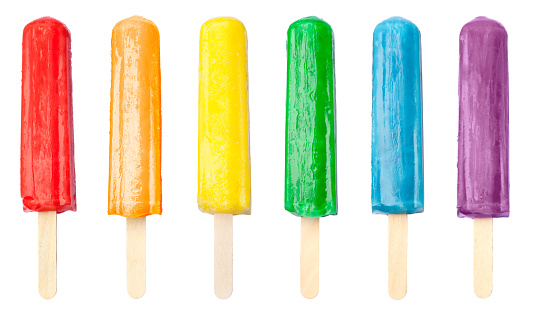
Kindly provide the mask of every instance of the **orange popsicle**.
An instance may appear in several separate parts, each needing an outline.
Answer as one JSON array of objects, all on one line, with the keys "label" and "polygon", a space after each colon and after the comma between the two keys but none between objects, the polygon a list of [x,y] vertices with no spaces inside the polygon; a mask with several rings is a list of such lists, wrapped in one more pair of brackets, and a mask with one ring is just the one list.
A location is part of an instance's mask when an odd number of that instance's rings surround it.
[{"label": "orange popsicle", "polygon": [[113,29],[112,42],[111,113],[110,143],[109,192],[108,214],[115,214],[127,217],[141,217],[162,212],[161,203],[162,196],[161,187],[161,119],[159,33],[155,24],[141,17],[135,16],[118,23]]},{"label": "orange popsicle", "polygon": [[127,217],[127,282],[129,295],[134,298],[139,298],[144,294],[146,287],[146,215],[162,213],[161,201],[162,197],[161,186],[161,103],[159,31],[154,23],[141,17],[135,16],[117,23],[113,30],[111,55],[112,59],[111,96],[109,186],[108,214],[116,214]]}]

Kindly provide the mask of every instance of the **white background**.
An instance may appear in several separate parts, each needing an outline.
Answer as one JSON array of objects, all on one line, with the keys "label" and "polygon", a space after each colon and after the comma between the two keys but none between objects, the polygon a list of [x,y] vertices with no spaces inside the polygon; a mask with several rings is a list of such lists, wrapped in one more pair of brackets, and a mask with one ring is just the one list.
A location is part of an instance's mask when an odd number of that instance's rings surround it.
[{"label": "white background", "polygon": [[[532,59],[533,45],[527,1],[368,1],[364,3],[332,1],[229,1],[203,0],[174,3],[151,0],[139,1],[47,1],[20,1],[2,4],[0,59],[0,185],[1,222],[0,229],[0,323],[350,323],[401,322],[405,323],[532,322],[533,280],[531,182]],[[107,215],[108,147],[110,84],[110,36],[115,23],[136,13],[156,22],[161,36],[163,138],[163,215],[150,216],[147,221],[147,292],[143,298],[133,301],[126,292],[125,249],[125,218]],[[72,36],[73,89],[78,211],[58,215],[58,292],[53,300],[42,300],[37,291],[37,215],[23,213],[19,191],[21,45],[23,26],[35,19],[49,14],[67,24]],[[509,33],[511,180],[511,217],[494,221],[494,288],[491,298],[480,300],[473,293],[473,221],[456,217],[456,200],[458,37],[462,25],[481,14],[501,21]],[[247,28],[249,44],[249,93],[253,207],[251,216],[237,216],[234,221],[234,294],[227,300],[218,300],[213,293],[213,216],[201,213],[196,207],[198,42],[202,22],[226,14],[240,19]],[[422,34],[423,70],[425,189],[425,213],[409,216],[408,295],[401,301],[392,301],[387,294],[387,217],[370,213],[372,33],[376,23],[396,14],[415,22]],[[306,300],[299,293],[299,251],[300,219],[283,210],[286,31],[292,21],[314,14],[332,24],[336,44],[338,181],[339,215],[321,219],[320,294],[313,300]]]}]

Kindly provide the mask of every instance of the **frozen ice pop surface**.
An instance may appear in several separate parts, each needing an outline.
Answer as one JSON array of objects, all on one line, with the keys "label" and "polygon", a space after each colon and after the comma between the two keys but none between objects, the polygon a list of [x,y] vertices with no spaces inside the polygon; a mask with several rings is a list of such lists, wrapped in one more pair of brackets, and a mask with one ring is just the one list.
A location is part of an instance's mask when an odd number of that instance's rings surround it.
[{"label": "frozen ice pop surface", "polygon": [[22,98],[21,131],[21,195],[25,211],[55,211],[59,213],[70,210],[76,211],[76,198],[72,96],[71,59],[71,43],[70,32],[63,23],[50,17],[44,17],[27,24],[23,31],[22,56]]},{"label": "frozen ice pop surface", "polygon": [[336,169],[335,112],[334,38],[332,29],[328,23],[316,17],[306,17],[295,22],[288,28],[287,57],[286,139],[285,150],[285,209],[295,215],[307,217],[319,217],[337,214]]},{"label": "frozen ice pop surface", "polygon": [[459,88],[459,122],[458,155],[457,210],[458,217],[478,218],[487,217],[509,217],[509,95],[507,34],[505,29],[499,22],[483,17],[478,17],[465,25],[462,29],[460,35]]},{"label": "frozen ice pop surface", "polygon": [[200,34],[199,94],[198,155],[198,207],[204,213],[236,214],[250,214],[250,179],[248,93],[247,57],[247,39],[245,27],[240,21],[229,17],[222,17],[209,20],[203,24]]},{"label": "frozen ice pop surface", "polygon": [[161,101],[159,32],[155,24],[139,16],[135,16],[118,22],[113,29],[111,44],[111,102],[109,166],[108,214],[116,214],[130,218],[162,213],[161,158]]},{"label": "frozen ice pop surface", "polygon": [[382,214],[409,214],[422,212],[424,207],[423,172],[422,95],[422,85],[420,39],[420,33],[415,24],[401,17],[392,17],[378,24],[374,31],[373,38],[372,140],[372,212]]}]

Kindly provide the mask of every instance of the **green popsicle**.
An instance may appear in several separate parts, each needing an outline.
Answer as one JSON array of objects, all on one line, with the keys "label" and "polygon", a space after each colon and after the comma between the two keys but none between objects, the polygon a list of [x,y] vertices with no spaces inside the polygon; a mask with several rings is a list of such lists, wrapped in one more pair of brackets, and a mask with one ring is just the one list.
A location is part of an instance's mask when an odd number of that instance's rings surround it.
[{"label": "green popsicle", "polygon": [[337,214],[335,132],[335,93],[334,48],[333,32],[328,23],[316,17],[306,17],[295,22],[288,28],[287,57],[287,81],[285,171],[285,209],[295,215],[313,218]]}]

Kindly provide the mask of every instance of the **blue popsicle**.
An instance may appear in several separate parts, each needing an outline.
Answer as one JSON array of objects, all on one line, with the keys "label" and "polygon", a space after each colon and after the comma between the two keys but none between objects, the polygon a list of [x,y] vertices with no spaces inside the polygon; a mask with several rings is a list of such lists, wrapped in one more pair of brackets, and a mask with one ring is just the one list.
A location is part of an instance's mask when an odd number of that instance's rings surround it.
[{"label": "blue popsicle", "polygon": [[423,212],[423,148],[422,125],[422,84],[420,46],[420,33],[415,24],[401,17],[392,17],[378,24],[373,33],[373,77],[372,136],[372,212],[378,214],[409,214]]}]

